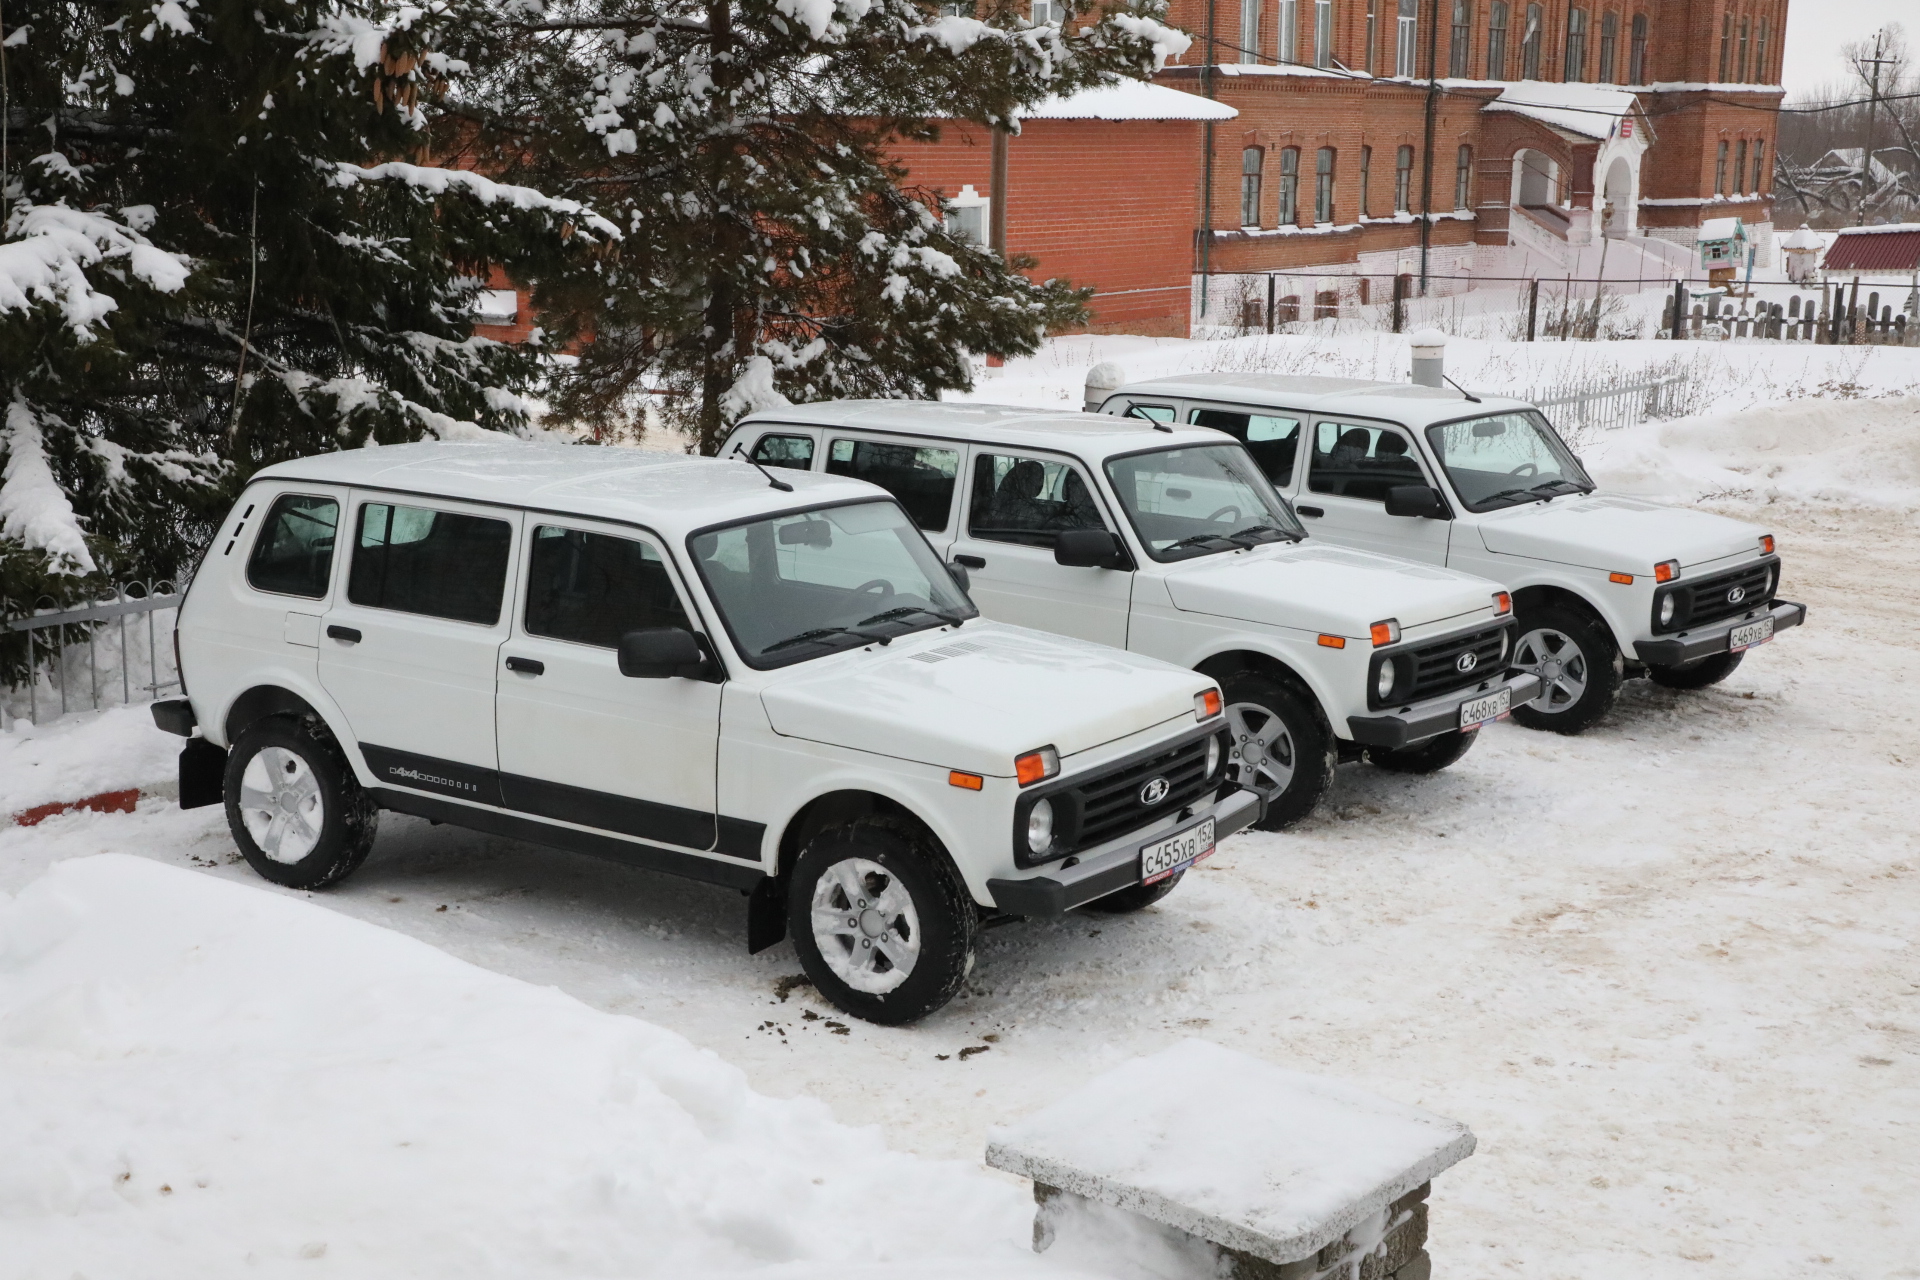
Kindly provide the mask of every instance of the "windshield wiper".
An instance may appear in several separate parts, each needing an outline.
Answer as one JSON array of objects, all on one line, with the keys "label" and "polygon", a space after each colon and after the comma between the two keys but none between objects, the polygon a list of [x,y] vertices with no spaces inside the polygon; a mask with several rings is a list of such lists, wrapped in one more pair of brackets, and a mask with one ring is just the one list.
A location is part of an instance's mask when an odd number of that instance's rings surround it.
[{"label": "windshield wiper", "polygon": [[922,614],[937,618],[945,625],[956,625],[966,620],[965,615],[952,611],[922,606],[899,606],[860,620],[858,625],[862,627],[881,622],[899,620],[914,614]]},{"label": "windshield wiper", "polygon": [[1481,499],[1482,502],[1489,502],[1504,498],[1534,499],[1535,495],[1532,489],[1510,488],[1496,492]]},{"label": "windshield wiper", "polygon": [[1539,492],[1553,490],[1560,486],[1566,486],[1569,490],[1582,493],[1591,492],[1590,487],[1563,477],[1534,486],[1528,492]]},{"label": "windshield wiper", "polygon": [[770,653],[804,643],[828,644],[832,638],[844,635],[850,635],[864,642],[889,642],[892,638],[872,634],[848,626],[831,626],[812,629],[783,639],[763,648],[762,653]]},{"label": "windshield wiper", "polygon": [[1229,535],[1208,532],[1188,536],[1170,544],[1161,550],[1168,552],[1194,547],[1202,546],[1209,543],[1222,544],[1216,549],[1223,549],[1239,545],[1235,543]]},{"label": "windshield wiper", "polygon": [[[1250,538],[1250,535],[1263,534],[1270,534],[1291,540],[1299,540],[1300,535],[1274,526],[1262,524],[1240,529],[1225,537],[1244,547],[1259,545],[1268,539]],[[1251,540],[1242,542],[1243,537]]]}]

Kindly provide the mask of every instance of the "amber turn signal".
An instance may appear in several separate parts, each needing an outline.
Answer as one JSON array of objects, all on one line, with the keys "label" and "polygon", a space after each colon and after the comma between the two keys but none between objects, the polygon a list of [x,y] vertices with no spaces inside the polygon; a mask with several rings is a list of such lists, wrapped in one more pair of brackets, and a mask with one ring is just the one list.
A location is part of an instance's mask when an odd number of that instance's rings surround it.
[{"label": "amber turn signal", "polygon": [[1497,592],[1493,597],[1496,616],[1511,614],[1512,610],[1512,602],[1511,595],[1506,592]]},{"label": "amber turn signal", "polygon": [[1016,778],[1020,786],[1024,787],[1056,775],[1061,768],[1057,751],[1053,746],[1047,746],[1017,757],[1015,763]]},{"label": "amber turn signal", "polygon": [[1656,564],[1654,571],[1654,576],[1657,583],[1663,583],[1671,581],[1679,576],[1680,564],[1676,559]]},{"label": "amber turn signal", "polygon": [[1775,538],[1771,535],[1763,535],[1760,539],[1760,548],[1763,554],[1773,554],[1775,550]]},{"label": "amber turn signal", "polygon": [[984,778],[980,775],[955,770],[949,772],[949,784],[954,787],[976,791],[983,790]]},{"label": "amber turn signal", "polygon": [[1390,619],[1371,624],[1370,633],[1373,646],[1378,647],[1398,642],[1400,638],[1400,628],[1397,620]]},{"label": "amber turn signal", "polygon": [[1345,647],[1346,641],[1342,636],[1326,634],[1320,634],[1317,639],[1317,643],[1321,646],[1336,649],[1341,649]]},{"label": "amber turn signal", "polygon": [[1626,585],[1631,585],[1634,580],[1634,575],[1615,572],[1609,574],[1609,582]]},{"label": "amber turn signal", "polygon": [[1209,689],[1195,697],[1195,715],[1197,720],[1205,720],[1219,715],[1222,709],[1222,697],[1219,689]]}]

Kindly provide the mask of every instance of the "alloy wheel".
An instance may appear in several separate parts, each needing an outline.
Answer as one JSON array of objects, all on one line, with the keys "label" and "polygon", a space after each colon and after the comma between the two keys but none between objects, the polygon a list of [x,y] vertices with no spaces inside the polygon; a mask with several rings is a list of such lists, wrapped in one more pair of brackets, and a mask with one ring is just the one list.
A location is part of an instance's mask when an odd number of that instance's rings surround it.
[{"label": "alloy wheel", "polygon": [[900,986],[911,974],[920,954],[921,934],[918,916],[910,894],[900,880],[881,863],[858,857],[844,859],[827,868],[814,885],[811,908],[813,938],[823,960],[837,977],[855,990],[870,995],[885,994]]},{"label": "alloy wheel", "polygon": [[262,853],[272,861],[291,865],[305,859],[318,844],[325,826],[324,802],[320,782],[308,762],[292,751],[270,745],[261,749],[248,761],[241,780],[239,808],[246,830]]},{"label": "alloy wheel", "polygon": [[1229,704],[1225,712],[1231,739],[1227,768],[1234,781],[1253,788],[1270,798],[1284,793],[1293,780],[1296,762],[1296,746],[1283,721],[1266,707],[1251,701]]},{"label": "alloy wheel", "polygon": [[1589,673],[1586,656],[1572,638],[1560,631],[1550,628],[1537,628],[1522,635],[1514,650],[1513,666],[1539,676],[1542,682],[1542,691],[1532,704],[1539,711],[1550,714],[1566,711],[1583,697],[1588,687]]}]

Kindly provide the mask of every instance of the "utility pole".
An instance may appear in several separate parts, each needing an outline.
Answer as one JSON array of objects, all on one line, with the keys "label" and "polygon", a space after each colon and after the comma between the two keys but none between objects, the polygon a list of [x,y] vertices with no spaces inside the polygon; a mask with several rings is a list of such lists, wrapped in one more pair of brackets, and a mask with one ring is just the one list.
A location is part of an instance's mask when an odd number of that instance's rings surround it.
[{"label": "utility pole", "polygon": [[[1199,306],[1200,315],[1204,318],[1207,313],[1210,288],[1210,255],[1212,231],[1213,182],[1215,132],[1214,121],[1210,119],[1203,123],[1203,167],[1200,257],[1201,291]],[[1207,0],[1205,53],[1201,73],[1203,93],[1209,99],[1215,98],[1213,67],[1218,53],[1214,43],[1215,27],[1215,11],[1219,0]]]},{"label": "utility pole", "polygon": [[1429,282],[1429,258],[1432,227],[1431,203],[1434,147],[1438,93],[1437,76],[1437,35],[1439,26],[1440,0],[1428,0],[1429,39],[1428,44],[1429,81],[1425,105],[1422,193],[1422,215],[1420,245],[1420,280],[1419,295],[1423,298],[1427,297]]},{"label": "utility pole", "polygon": [[1882,57],[1885,32],[1884,28],[1876,33],[1873,59],[1860,59],[1860,63],[1871,64],[1869,110],[1866,142],[1863,152],[1861,179],[1861,192],[1856,214],[1856,225],[1864,225],[1868,196],[1872,183],[1872,168],[1874,149],[1874,136],[1879,90],[1878,85],[1881,65],[1894,65],[1895,60]]}]

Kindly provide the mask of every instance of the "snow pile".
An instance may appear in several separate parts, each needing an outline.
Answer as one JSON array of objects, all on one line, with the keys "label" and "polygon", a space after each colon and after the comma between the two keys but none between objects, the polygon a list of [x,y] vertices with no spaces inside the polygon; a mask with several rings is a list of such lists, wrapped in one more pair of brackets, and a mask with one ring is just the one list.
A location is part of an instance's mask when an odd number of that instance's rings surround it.
[{"label": "snow pile", "polygon": [[886,1265],[889,1276],[1023,1274],[1041,1267],[1023,1248],[1031,1212],[1022,1188],[964,1167],[888,1151],[877,1130],[840,1126],[818,1102],[767,1099],[715,1055],[647,1023],[592,1011],[557,991],[490,974],[418,942],[289,897],[117,854],[61,862],[0,907],[0,1131],[9,1135],[0,1177],[9,1276],[174,1275],[638,1276],[760,1272],[795,1277]]},{"label": "snow pile", "polygon": [[1586,450],[1584,459],[1603,487],[1644,496],[1683,501],[1726,498],[1765,503],[1788,502],[1920,509],[1920,397],[1895,397],[1875,400],[1803,399],[1727,414],[1653,423],[1601,436]]},{"label": "snow pile", "polygon": [[107,792],[139,788],[147,791],[173,782],[177,775],[177,758],[182,740],[155,728],[147,706],[113,707],[96,715],[72,716],[39,726],[22,719],[0,735],[0,823],[21,812],[45,804],[70,802]]}]

